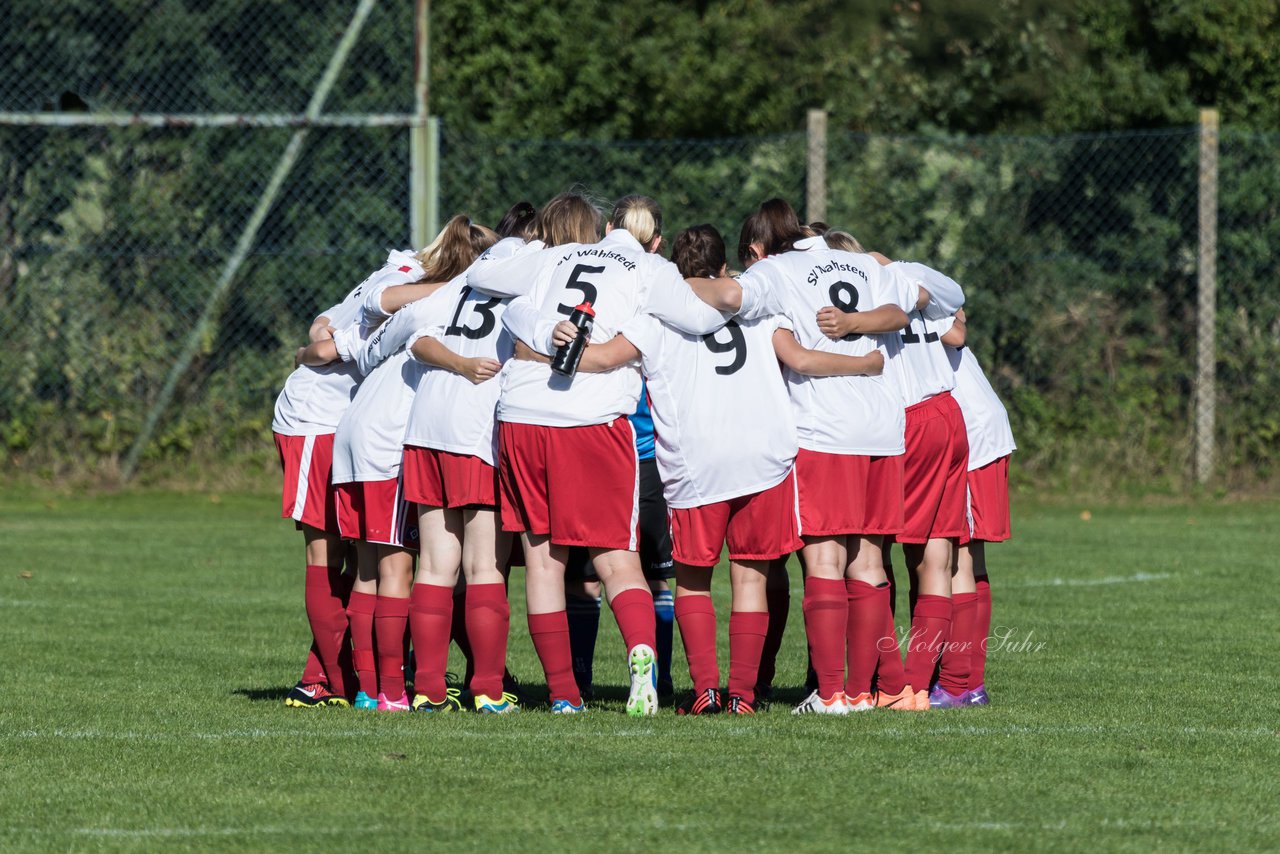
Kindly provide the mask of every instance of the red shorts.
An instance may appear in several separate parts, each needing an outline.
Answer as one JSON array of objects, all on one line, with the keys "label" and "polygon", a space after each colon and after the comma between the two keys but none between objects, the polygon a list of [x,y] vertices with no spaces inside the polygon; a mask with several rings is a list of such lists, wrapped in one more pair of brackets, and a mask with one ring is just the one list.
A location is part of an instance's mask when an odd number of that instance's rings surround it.
[{"label": "red shorts", "polygon": [[795,474],[794,470],[778,484],[764,491],[692,508],[669,508],[672,543],[672,555],[677,562],[695,566],[713,566],[719,561],[723,545],[728,542],[730,559],[739,560],[773,560],[800,548]]},{"label": "red shorts", "polygon": [[394,546],[416,551],[418,547],[417,515],[411,504],[404,498],[399,479],[378,481],[342,483],[337,486],[339,525],[344,538]]},{"label": "red shorts", "polygon": [[336,491],[330,480],[333,453],[334,433],[309,436],[290,436],[272,433],[283,469],[284,479],[281,517],[294,519],[300,526],[305,525],[337,535],[339,531]]},{"label": "red shorts", "polygon": [[897,540],[903,543],[922,544],[933,538],[960,538],[968,535],[966,512],[966,482],[968,451],[967,433],[959,406],[949,392],[944,392],[906,409],[906,452],[904,460],[904,527]]},{"label": "red shorts", "polygon": [[607,424],[573,427],[554,427],[506,422],[499,422],[499,489],[503,530],[549,535],[554,544],[612,549],[636,550],[638,544],[639,488],[638,465],[633,431],[627,418],[620,417]]},{"label": "red shorts", "polygon": [[496,508],[497,469],[478,457],[416,446],[405,445],[402,467],[405,497],[408,501],[427,506],[447,508],[475,507]]},{"label": "red shorts", "polygon": [[1011,533],[1008,480],[1009,455],[1007,455],[967,473],[968,497],[969,539],[990,542],[1000,542],[1010,539]]},{"label": "red shorts", "polygon": [[897,534],[903,528],[903,457],[830,454],[801,448],[797,455],[795,469],[797,477],[801,535],[807,536],[836,536],[850,534],[870,535]]}]

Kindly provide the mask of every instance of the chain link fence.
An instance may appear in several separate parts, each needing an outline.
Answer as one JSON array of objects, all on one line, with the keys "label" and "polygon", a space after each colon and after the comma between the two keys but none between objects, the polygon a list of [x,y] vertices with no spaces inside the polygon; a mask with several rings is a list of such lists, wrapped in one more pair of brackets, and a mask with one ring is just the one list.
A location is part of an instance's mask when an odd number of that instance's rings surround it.
[{"label": "chain link fence", "polygon": [[[0,37],[0,249],[0,477],[112,477],[154,413],[158,429],[142,446],[142,474],[270,462],[270,408],[309,320],[380,263],[388,247],[406,247],[412,227],[410,130],[377,118],[412,108],[412,4],[373,4],[323,110],[349,118],[341,127],[199,126],[50,126],[19,115],[63,110],[302,114],[352,17],[351,2],[148,4],[15,0],[16,25]],[[924,260],[954,275],[968,290],[971,341],[1013,414],[1022,473],[1048,487],[1130,482],[1142,489],[1181,488],[1191,471],[1195,367],[1198,129],[1149,132],[973,138],[868,136],[833,129],[826,135],[826,220],[891,256]],[[652,194],[664,205],[667,235],[699,221],[719,226],[733,251],[742,219],[762,200],[777,194],[803,209],[811,175],[805,133],[715,140],[588,141],[495,140],[447,126],[440,128],[436,206],[442,218],[459,211],[491,225],[518,198],[538,203],[574,185],[605,201],[633,191]],[[1219,191],[1217,478],[1225,484],[1270,477],[1280,446],[1280,271],[1271,248],[1280,244],[1280,134],[1222,132]],[[298,154],[223,296],[217,285],[287,150],[301,134]],[[164,407],[164,381],[193,344],[195,356]]]}]

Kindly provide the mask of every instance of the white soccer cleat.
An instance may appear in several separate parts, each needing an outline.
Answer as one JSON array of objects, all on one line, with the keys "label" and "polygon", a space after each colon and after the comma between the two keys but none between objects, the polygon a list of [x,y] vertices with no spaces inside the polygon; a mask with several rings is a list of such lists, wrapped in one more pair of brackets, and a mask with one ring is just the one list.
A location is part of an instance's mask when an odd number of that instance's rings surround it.
[{"label": "white soccer cleat", "polygon": [[830,700],[824,700],[815,690],[793,710],[793,714],[799,715],[806,714],[846,715],[850,712],[843,692],[836,692]]},{"label": "white soccer cleat", "polygon": [[631,677],[629,696],[626,705],[626,714],[637,717],[656,715],[658,708],[658,697],[656,685],[656,652],[647,644],[638,644],[629,651],[628,660]]}]

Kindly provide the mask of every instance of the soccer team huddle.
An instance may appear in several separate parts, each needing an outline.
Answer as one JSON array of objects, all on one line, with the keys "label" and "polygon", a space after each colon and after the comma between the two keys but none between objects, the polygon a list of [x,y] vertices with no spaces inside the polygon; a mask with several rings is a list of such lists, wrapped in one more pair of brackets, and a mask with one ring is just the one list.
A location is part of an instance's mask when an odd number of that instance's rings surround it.
[{"label": "soccer team huddle", "polygon": [[[804,573],[803,615],[810,665],[807,695],[794,712],[840,715],[879,708],[918,711],[989,703],[984,674],[991,607],[983,544],[1009,539],[1008,460],[1015,447],[1007,415],[966,343],[962,287],[924,264],[890,260],[820,222],[805,226],[784,200],[767,200],[744,222],[737,251],[742,273],[728,275],[724,240],[711,225],[692,226],[674,237],[671,262],[662,257],[662,214],[655,200],[637,194],[620,199],[607,217],[582,195],[565,192],[538,209],[523,201],[509,209],[495,232],[457,215],[418,253],[392,251],[384,265],[316,319],[276,404],[273,430],[284,472],[282,517],[294,519],[306,540],[306,610],[314,641],[301,679],[285,700],[291,706],[349,705],[386,711],[511,713],[528,704],[506,667],[510,617],[506,583],[512,565],[525,567],[528,630],[544,672],[552,713],[581,713],[590,699],[601,587],[623,638],[630,681],[626,713],[652,716],[671,689],[672,624],[678,625],[694,687],[677,714],[752,713],[769,699],[789,608],[788,557],[797,553]],[[727,684],[721,680],[711,576],[727,545],[731,596]],[[894,629],[895,583],[888,550],[900,543],[909,584],[910,630],[901,646]],[[459,645],[468,663],[460,685],[445,678],[451,644]]]}]

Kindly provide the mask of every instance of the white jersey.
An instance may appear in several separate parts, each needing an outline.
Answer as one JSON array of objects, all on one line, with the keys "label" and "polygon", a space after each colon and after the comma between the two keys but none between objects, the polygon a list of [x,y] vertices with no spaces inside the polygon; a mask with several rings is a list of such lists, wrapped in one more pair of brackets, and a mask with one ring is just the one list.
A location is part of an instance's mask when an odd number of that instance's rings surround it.
[{"label": "white jersey", "polygon": [[668,507],[691,508],[760,492],[780,483],[792,469],[797,450],[796,425],[771,341],[777,319],[731,320],[719,331],[702,336],[680,332],[648,315],[639,315],[624,324],[620,332],[640,350],[654,425],[656,458]]},{"label": "white jersey", "polygon": [[[945,350],[956,375],[956,385],[952,392],[960,407],[965,421],[969,446],[969,470],[975,470],[1012,453],[1016,447],[1007,412],[971,350],[967,347],[954,348],[947,346]],[[954,324],[954,317],[938,321],[931,321],[928,326],[940,336],[946,335]]]},{"label": "white jersey", "polygon": [[356,363],[369,371],[337,428],[334,445],[332,479],[334,483],[379,481],[398,477],[402,458],[405,429],[414,397],[422,375],[422,366],[410,358],[405,348],[422,317],[429,317],[446,285],[429,296],[406,306],[381,327],[355,356]]},{"label": "white jersey", "polygon": [[[604,343],[614,338],[620,327],[643,310],[689,333],[706,334],[722,327],[728,317],[700,300],[680,275],[675,265],[658,255],[647,253],[629,232],[617,228],[596,244],[568,244],[541,251],[537,260],[538,277],[527,294],[512,301],[502,319],[511,334],[545,355],[554,352],[549,339],[556,322],[568,318],[577,304],[591,303],[596,315],[590,343]],[[501,421],[563,427],[606,423],[635,412],[641,388],[640,370],[634,362],[603,373],[579,373],[570,378],[553,373],[545,363],[512,359],[503,371],[498,416]],[[553,252],[554,263],[544,259]]]},{"label": "white jersey", "polygon": [[[831,340],[820,331],[816,317],[819,309],[831,305],[849,311],[873,309],[890,303],[906,311],[914,308],[919,292],[918,286],[890,267],[880,265],[870,256],[829,249],[819,238],[799,242],[795,251],[769,257],[751,266],[738,280],[744,289],[741,317],[748,319],[770,313],[781,314],[803,348],[849,356],[865,356],[878,348],[877,336],[859,335],[847,340]],[[902,403],[884,377],[853,376],[817,377],[802,375],[788,369],[784,371],[794,410],[800,447],[817,452],[848,455],[891,456],[905,453],[905,420]]]},{"label": "white jersey", "polygon": [[343,361],[318,367],[300,366],[288,378],[275,403],[272,431],[284,435],[316,435],[332,433],[353,397],[362,375],[352,362],[353,344],[359,344],[360,324],[364,318],[363,307],[370,294],[380,295],[385,288],[417,281],[424,272],[417,260],[408,252],[392,251],[383,266],[358,285],[338,304],[321,313],[336,330],[349,329],[344,342],[335,340]]},{"label": "white jersey", "polygon": [[[411,408],[403,444],[479,457],[492,466],[496,460],[496,410],[501,384],[499,376],[477,385],[459,374],[433,366],[424,366],[425,372]],[[435,294],[433,315],[425,318],[409,344],[421,337],[432,337],[457,354],[466,358],[483,357],[507,364],[513,352],[513,340],[501,321],[509,300],[481,293],[468,286],[463,275]],[[513,255],[522,250],[525,244],[517,238],[508,238],[493,246],[474,266]]]},{"label": "white jersey", "polygon": [[[886,353],[884,375],[897,391],[904,406],[914,405],[955,387],[955,375],[932,321],[940,319],[938,313],[953,305],[957,306],[944,316],[952,316],[963,302],[962,293],[958,301],[953,295],[959,292],[959,286],[946,276],[921,264],[908,262],[894,262],[885,269],[896,269],[911,282],[929,290],[932,298],[929,304],[922,310],[909,309],[910,325],[901,332],[878,336]],[[944,295],[939,303],[939,294]]]}]

